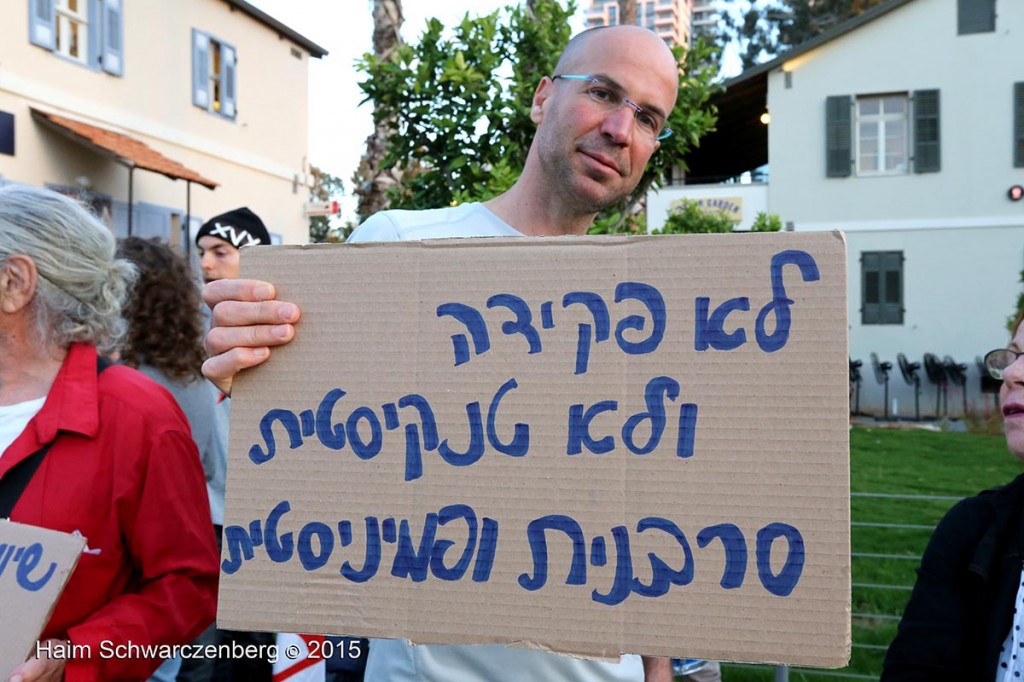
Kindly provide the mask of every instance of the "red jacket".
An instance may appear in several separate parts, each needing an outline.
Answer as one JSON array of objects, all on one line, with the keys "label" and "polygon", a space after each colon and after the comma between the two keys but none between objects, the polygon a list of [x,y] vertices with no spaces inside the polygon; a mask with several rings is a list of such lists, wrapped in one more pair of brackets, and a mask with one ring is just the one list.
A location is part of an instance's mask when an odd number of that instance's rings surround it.
[{"label": "red jacket", "polygon": [[65,681],[147,679],[160,661],[146,658],[105,659],[101,643],[146,645],[189,642],[215,618],[218,564],[203,471],[186,419],[169,393],[133,369],[113,365],[97,376],[95,347],[73,344],[40,411],[0,458],[0,479],[12,466],[50,442],[54,443],[11,514],[11,520],[70,533],[80,531],[88,543],[40,639],[69,638],[74,645],[87,645],[92,654],[90,659],[71,659],[66,662]]}]

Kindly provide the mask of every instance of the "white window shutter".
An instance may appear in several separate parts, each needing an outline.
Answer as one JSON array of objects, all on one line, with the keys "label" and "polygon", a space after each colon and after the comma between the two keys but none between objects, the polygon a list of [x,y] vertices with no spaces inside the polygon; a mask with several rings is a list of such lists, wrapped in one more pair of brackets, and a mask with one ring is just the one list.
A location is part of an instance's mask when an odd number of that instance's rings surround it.
[{"label": "white window shutter", "polygon": [[204,109],[209,109],[210,105],[209,56],[210,44],[209,37],[203,33],[193,29],[192,54],[193,100],[193,104]]},{"label": "white window shutter", "polygon": [[222,95],[221,112],[225,117],[234,119],[236,114],[236,53],[234,48],[222,43],[221,48],[221,63],[222,67],[221,78],[221,91]]},{"label": "white window shutter", "polygon": [[104,71],[119,76],[123,75],[123,37],[122,0],[102,0],[103,4],[102,13],[102,67]]},{"label": "white window shutter", "polygon": [[55,15],[54,0],[29,0],[30,43],[52,50],[56,47]]}]

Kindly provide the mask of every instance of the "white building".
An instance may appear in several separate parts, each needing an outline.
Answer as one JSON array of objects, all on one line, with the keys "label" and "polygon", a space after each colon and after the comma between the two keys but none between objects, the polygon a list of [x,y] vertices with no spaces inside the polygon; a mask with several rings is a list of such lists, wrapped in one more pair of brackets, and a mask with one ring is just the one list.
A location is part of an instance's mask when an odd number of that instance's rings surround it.
[{"label": "white building", "polygon": [[[983,395],[979,359],[987,350],[1007,344],[1006,322],[1024,285],[1024,202],[1011,198],[1024,183],[1024,2],[1010,0],[890,0],[770,62],[751,69],[725,84],[728,90],[716,100],[722,115],[718,129],[688,161],[693,182],[715,182],[769,164],[771,181],[765,186],[767,210],[780,216],[788,230],[843,230],[848,241],[850,355],[864,362],[860,409],[884,414],[883,389],[872,373],[870,354],[892,363],[888,408],[903,417],[914,414],[914,392],[903,380],[896,362],[898,353],[919,364],[927,352],[966,365],[966,401],[977,408],[994,405],[991,395]],[[657,228],[665,217],[654,212],[682,196],[755,191],[739,185],[672,186],[651,197],[650,227]],[[939,389],[922,373],[921,413],[935,415]],[[961,387],[949,386],[947,413],[958,417],[964,409]],[[768,111],[770,125],[757,120]]]}]

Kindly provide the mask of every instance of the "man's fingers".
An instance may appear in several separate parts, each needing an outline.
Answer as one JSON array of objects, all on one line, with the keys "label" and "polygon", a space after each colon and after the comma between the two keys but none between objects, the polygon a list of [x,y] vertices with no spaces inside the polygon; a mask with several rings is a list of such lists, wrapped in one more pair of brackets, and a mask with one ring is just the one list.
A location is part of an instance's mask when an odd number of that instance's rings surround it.
[{"label": "man's fingers", "polygon": [[223,391],[229,393],[234,375],[241,370],[260,364],[269,357],[271,347],[288,343],[295,334],[294,324],[301,315],[296,304],[273,300],[276,293],[271,284],[255,280],[218,280],[207,284],[203,291],[204,300],[212,309],[212,325],[204,340],[204,346],[210,358],[203,364],[203,374]]},{"label": "man's fingers", "polygon": [[202,372],[209,379],[224,393],[230,395],[233,377],[241,370],[261,364],[271,355],[268,347],[249,348],[238,347],[221,354],[210,357],[203,363]]},{"label": "man's fingers", "polygon": [[230,395],[233,377],[241,370],[261,364],[270,356],[269,346],[276,346],[289,342],[294,335],[294,327],[290,325],[259,325],[244,327],[215,327],[207,334],[204,345],[210,357],[203,363],[202,372],[209,379],[224,393]]},{"label": "man's fingers", "polygon": [[[234,300],[227,300],[219,303],[212,309],[213,313],[212,324],[213,328],[230,327],[239,327],[251,325],[268,325],[291,324],[297,321],[301,315],[297,305],[292,303],[275,301],[245,302]],[[262,345],[260,344],[243,344],[247,345]]]},{"label": "man's fingers", "polygon": [[262,325],[214,327],[207,333],[204,345],[208,355],[212,357],[226,353],[234,349],[250,349],[277,346],[287,343],[294,337],[295,329],[292,324],[280,324],[278,325]]},{"label": "man's fingers", "polygon": [[203,299],[212,310],[219,303],[230,300],[255,302],[273,300],[276,294],[274,287],[269,283],[257,280],[239,279],[221,279],[209,283],[203,287]]}]

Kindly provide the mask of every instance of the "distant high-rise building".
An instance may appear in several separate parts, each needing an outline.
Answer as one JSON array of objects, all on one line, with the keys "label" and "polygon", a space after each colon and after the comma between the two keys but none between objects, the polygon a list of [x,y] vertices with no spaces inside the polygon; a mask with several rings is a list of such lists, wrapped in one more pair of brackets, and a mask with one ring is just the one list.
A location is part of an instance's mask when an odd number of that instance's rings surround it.
[{"label": "distant high-rise building", "polygon": [[[688,45],[690,37],[693,23],[697,18],[695,14],[697,6],[712,8],[710,19],[706,12],[701,16],[702,20],[713,25],[718,18],[713,7],[716,0],[636,0],[636,24],[653,30],[669,45]],[[618,0],[592,0],[587,16],[587,28],[620,24],[620,10]]]},{"label": "distant high-rise building", "polygon": [[691,31],[692,35],[708,35],[714,33],[719,23],[719,19],[718,0],[693,0],[691,19]]}]

